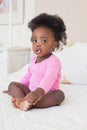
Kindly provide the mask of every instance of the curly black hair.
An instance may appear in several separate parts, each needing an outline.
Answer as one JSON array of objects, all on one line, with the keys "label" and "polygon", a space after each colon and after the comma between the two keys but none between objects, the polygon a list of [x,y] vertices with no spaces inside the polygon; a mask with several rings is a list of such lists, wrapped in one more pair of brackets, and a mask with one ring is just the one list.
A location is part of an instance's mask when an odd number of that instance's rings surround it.
[{"label": "curly black hair", "polygon": [[61,41],[65,46],[66,44],[66,38],[67,40],[66,31],[66,27],[63,20],[62,19],[62,18],[57,15],[50,15],[46,13],[43,13],[39,15],[32,19],[28,24],[28,26],[31,30],[33,32],[36,28],[41,27],[43,26],[48,28],[54,33],[55,39],[58,43],[57,46],[57,48],[59,48]]}]

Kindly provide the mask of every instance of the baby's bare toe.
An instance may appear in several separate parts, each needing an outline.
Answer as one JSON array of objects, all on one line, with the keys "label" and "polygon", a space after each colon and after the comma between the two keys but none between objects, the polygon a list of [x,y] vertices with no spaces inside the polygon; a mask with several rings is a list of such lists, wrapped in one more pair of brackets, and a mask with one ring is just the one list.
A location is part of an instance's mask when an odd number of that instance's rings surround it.
[{"label": "baby's bare toe", "polygon": [[30,109],[31,107],[31,106],[28,101],[24,100],[26,101],[21,102],[19,108],[24,111],[26,111]]}]

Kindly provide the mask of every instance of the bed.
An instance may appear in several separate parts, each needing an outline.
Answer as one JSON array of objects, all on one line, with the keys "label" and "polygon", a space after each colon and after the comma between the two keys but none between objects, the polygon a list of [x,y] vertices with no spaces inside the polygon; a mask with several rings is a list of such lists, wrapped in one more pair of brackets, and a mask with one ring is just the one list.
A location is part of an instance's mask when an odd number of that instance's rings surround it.
[{"label": "bed", "polygon": [[[70,77],[69,73],[65,75],[65,73],[64,73],[63,77],[65,76],[66,78],[61,80],[63,81],[61,83],[61,88],[64,92],[66,96],[66,97],[63,103],[59,106],[43,109],[33,109],[29,111],[22,111],[13,107],[11,103],[11,97],[8,95],[3,93],[2,91],[6,89],[7,89],[8,85],[11,81],[20,81],[20,80],[25,73],[28,65],[27,66],[23,68],[17,72],[10,74],[3,78],[0,82],[0,129],[3,130],[65,130],[63,129],[70,130],[86,130],[87,128],[87,86],[86,81],[87,83],[87,76],[84,81],[81,79],[81,82],[79,79],[79,83],[77,83],[75,78],[72,80],[71,81],[72,77]],[[63,72],[61,73],[65,72],[63,68]],[[71,73],[74,75],[73,72]],[[77,70],[79,68],[78,66]],[[82,78],[83,77],[78,77],[81,78]],[[63,57],[63,54],[62,55]],[[65,54],[64,55],[65,57]],[[69,57],[68,58],[69,60]],[[81,71],[81,68],[80,69]],[[72,69],[71,70],[72,72]],[[85,75],[86,77],[86,74]],[[68,82],[65,82],[66,81]]]}]

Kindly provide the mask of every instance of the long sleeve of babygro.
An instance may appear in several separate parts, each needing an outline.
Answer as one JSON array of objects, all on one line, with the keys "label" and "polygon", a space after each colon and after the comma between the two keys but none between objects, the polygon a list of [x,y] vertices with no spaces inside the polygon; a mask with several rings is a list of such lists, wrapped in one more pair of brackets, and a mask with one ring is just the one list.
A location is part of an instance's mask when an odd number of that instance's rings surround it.
[{"label": "long sleeve of babygro", "polygon": [[21,83],[24,85],[25,85],[29,86],[31,74],[30,71],[30,66],[29,64],[28,69],[25,75],[20,82]]}]

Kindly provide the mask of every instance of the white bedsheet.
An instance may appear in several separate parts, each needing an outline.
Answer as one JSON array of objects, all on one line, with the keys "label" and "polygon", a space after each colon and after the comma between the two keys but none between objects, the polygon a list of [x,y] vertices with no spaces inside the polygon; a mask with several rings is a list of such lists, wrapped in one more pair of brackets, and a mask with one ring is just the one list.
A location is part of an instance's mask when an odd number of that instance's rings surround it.
[{"label": "white bedsheet", "polygon": [[12,81],[19,81],[24,74],[26,72],[23,70],[16,73],[11,74],[6,77],[2,78],[4,79],[0,81],[0,130],[66,130],[87,130],[87,86],[77,85],[61,85],[61,88],[64,92],[66,96],[66,98],[64,102],[59,106],[43,109],[33,109],[29,111],[25,112],[14,108],[11,103],[11,97],[8,95],[1,92],[5,89],[7,89],[8,84]]}]

